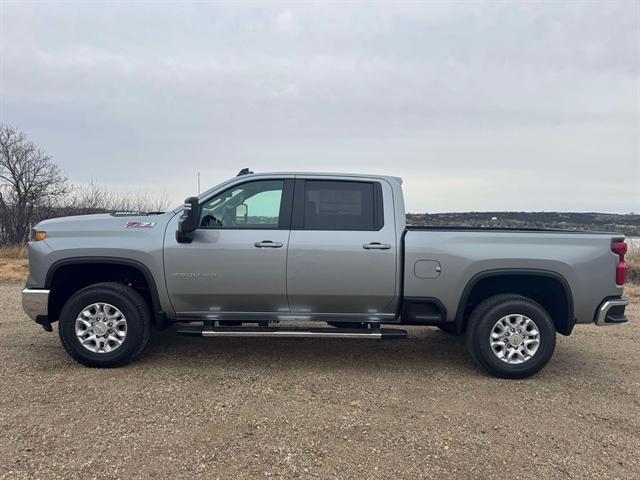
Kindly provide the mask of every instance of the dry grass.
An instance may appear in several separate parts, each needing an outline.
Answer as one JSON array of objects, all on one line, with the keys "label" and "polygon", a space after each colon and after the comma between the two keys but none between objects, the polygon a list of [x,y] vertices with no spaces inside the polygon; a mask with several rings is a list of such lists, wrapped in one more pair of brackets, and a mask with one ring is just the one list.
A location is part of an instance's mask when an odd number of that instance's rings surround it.
[{"label": "dry grass", "polygon": [[640,247],[633,247],[630,245],[629,251],[625,257],[625,261],[627,265],[627,282],[640,285]]},{"label": "dry grass", "polygon": [[625,261],[627,265],[627,283],[625,286],[625,294],[630,297],[636,302],[640,302],[640,247],[637,243],[635,244],[629,242],[629,249],[625,257]]},{"label": "dry grass", "polygon": [[625,285],[624,294],[635,302],[639,302],[640,304],[640,285],[638,284],[629,284],[629,283]]},{"label": "dry grass", "polygon": [[8,282],[12,283],[25,281],[28,274],[28,259],[0,258],[0,282]]},{"label": "dry grass", "polygon": [[25,246],[19,245],[11,245],[7,246],[0,246],[0,282],[8,282],[13,283],[20,282],[24,282],[28,273],[28,267],[27,250]]},{"label": "dry grass", "polygon": [[27,259],[28,257],[27,247],[23,245],[5,245],[0,247],[0,259]]}]

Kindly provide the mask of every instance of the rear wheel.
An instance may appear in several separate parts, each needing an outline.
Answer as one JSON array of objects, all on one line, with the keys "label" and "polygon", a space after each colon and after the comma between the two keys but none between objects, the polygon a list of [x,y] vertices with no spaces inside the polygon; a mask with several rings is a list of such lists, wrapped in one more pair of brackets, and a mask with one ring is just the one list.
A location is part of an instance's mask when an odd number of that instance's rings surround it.
[{"label": "rear wheel", "polygon": [[74,359],[87,366],[94,367],[116,367],[131,362],[143,349],[149,340],[151,322],[149,309],[143,298],[132,288],[116,283],[101,283],[90,286],[79,291],[68,300],[62,309],[59,320],[59,335],[64,348]]},{"label": "rear wheel", "polygon": [[549,315],[543,307],[527,297],[511,294],[492,296],[480,303],[473,311],[466,330],[467,347],[476,362],[491,374],[503,378],[526,378],[538,372],[548,363],[555,349],[556,336],[555,327]]}]

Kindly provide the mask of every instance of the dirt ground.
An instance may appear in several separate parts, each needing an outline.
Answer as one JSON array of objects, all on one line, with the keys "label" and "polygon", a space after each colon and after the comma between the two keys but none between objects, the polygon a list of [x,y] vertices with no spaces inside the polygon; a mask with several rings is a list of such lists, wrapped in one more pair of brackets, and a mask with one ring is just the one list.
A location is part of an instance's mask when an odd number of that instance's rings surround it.
[{"label": "dirt ground", "polygon": [[632,322],[615,327],[580,326],[570,338],[560,337],[553,360],[541,374],[524,381],[498,380],[474,368],[461,341],[429,328],[411,328],[409,340],[381,342],[363,340],[207,339],[179,337],[167,332],[157,334],[137,362],[122,369],[92,370],[74,363],[62,349],[55,331],[50,335],[26,318],[20,307],[20,285],[0,284],[0,478],[114,478],[474,478],[640,478],[640,310],[637,297],[630,310]]}]

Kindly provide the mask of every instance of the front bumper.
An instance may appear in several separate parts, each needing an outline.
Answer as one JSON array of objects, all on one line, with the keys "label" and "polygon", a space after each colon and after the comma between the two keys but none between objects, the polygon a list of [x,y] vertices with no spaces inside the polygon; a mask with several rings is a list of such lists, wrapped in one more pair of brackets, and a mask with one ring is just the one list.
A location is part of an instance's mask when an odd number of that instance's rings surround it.
[{"label": "front bumper", "polygon": [[597,310],[594,322],[597,326],[613,325],[627,322],[628,320],[625,314],[625,309],[629,304],[629,300],[625,297],[620,297],[618,298],[611,298],[604,301],[602,303]]},{"label": "front bumper", "polygon": [[25,312],[31,319],[40,324],[47,321],[48,311],[48,303],[50,290],[44,289],[37,289],[25,288],[22,292],[22,305]]}]

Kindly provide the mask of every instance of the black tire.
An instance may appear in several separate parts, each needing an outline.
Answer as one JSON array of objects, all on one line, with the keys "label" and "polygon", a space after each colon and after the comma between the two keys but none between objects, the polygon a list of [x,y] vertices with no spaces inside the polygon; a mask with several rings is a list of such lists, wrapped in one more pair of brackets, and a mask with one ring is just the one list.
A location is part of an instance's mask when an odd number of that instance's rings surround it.
[{"label": "black tire", "polygon": [[[151,315],[147,304],[140,294],[130,287],[117,283],[98,283],[85,288],[74,294],[65,304],[61,312],[59,320],[59,334],[62,344],[71,357],[86,366],[101,368],[119,367],[130,362],[144,349],[150,338],[151,322]],[[87,349],[82,345],[75,332],[75,326],[76,320],[83,309],[92,304],[99,302],[109,303],[120,310],[125,317],[127,330],[125,339],[119,347],[110,352],[95,353]]]},{"label": "black tire", "polygon": [[[548,363],[554,352],[556,340],[556,333],[554,323],[546,310],[540,305],[529,298],[520,295],[510,294],[501,294],[489,298],[480,303],[473,311],[469,320],[466,331],[466,344],[471,355],[480,366],[496,377],[512,379],[519,379],[531,376],[538,372]],[[516,364],[509,363],[497,357],[492,350],[489,339],[494,326],[501,318],[513,314],[519,314],[524,315],[533,321],[538,330],[540,343],[536,352],[524,362]]]}]

